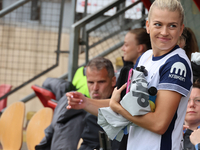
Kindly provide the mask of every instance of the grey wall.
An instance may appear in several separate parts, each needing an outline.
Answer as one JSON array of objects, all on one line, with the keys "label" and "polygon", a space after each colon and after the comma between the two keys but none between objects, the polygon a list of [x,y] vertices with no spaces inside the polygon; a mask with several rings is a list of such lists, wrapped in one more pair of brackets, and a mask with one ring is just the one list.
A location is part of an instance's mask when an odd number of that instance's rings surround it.
[{"label": "grey wall", "polygon": [[200,11],[197,7],[193,1],[194,0],[181,0],[181,2],[184,8],[185,12],[185,21],[184,23],[186,27],[190,27],[194,32],[196,36],[198,42],[199,50],[200,48]]}]

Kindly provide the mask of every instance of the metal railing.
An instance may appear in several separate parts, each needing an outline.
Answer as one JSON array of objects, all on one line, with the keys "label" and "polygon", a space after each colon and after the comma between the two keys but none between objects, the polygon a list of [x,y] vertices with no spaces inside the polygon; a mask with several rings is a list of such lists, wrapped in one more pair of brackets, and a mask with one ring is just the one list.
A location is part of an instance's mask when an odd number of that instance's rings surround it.
[{"label": "metal railing", "polygon": [[[75,72],[79,66],[85,65],[91,59],[95,57],[100,57],[98,56],[106,57],[118,49],[123,45],[124,36],[126,31],[145,20],[147,16],[146,14],[142,14],[140,18],[135,19],[131,19],[131,15],[127,17],[127,12],[135,6],[143,3],[139,0],[127,6],[125,0],[117,0],[93,14],[86,17],[72,25],[70,36],[70,48],[69,46],[70,51],[69,55],[68,72],[68,80],[71,81]],[[85,62],[81,64],[79,63],[80,51],[80,45],[85,47],[84,50],[85,58]],[[116,13],[110,16],[103,15],[110,10],[116,8]],[[83,27],[85,31],[85,37],[81,37],[80,32]],[[108,45],[101,48],[96,48],[99,47],[103,45]],[[112,43],[112,46],[109,46],[108,42]],[[116,58],[118,56],[112,56]],[[108,25],[114,23],[110,26]]]},{"label": "metal railing", "polygon": [[[127,6],[125,4],[125,0],[116,0],[107,6],[103,8],[95,13],[87,16],[82,19],[74,24],[72,26],[70,33],[70,47],[68,68],[68,72],[58,78],[68,79],[70,82],[77,68],[84,65],[91,59],[95,57],[100,57],[98,56],[106,57],[121,47],[123,43],[125,33],[131,28],[134,28],[135,25],[140,23],[145,20],[147,16],[146,14],[142,14],[139,18],[135,19],[131,19],[131,16],[127,16],[127,12],[139,4],[141,4],[140,0],[134,3]],[[62,22],[63,6],[64,0],[62,0],[61,5],[59,27],[58,41],[56,53],[58,55],[56,58],[56,65],[58,64],[59,55],[60,51],[60,38],[62,27]],[[95,54],[96,55],[90,53],[96,50],[96,52],[100,49],[95,49],[100,45],[105,45],[105,43],[112,43],[112,46],[107,46],[102,50]],[[18,101],[27,102],[36,96],[34,92]],[[114,8],[116,9],[116,13],[110,16],[105,16],[105,13]],[[85,62],[81,64],[78,62],[80,55],[85,55]],[[84,53],[80,54],[80,46],[85,46]],[[85,37],[81,37],[80,32],[84,27]],[[25,2],[22,0],[20,4],[19,3],[11,7],[19,8],[17,7]],[[37,75],[33,78],[26,83],[28,83],[34,79],[42,75],[42,73]],[[2,15],[11,10],[5,10],[5,9],[0,12]],[[49,70],[54,68],[55,66],[51,66],[53,67],[48,68],[44,73]],[[121,55],[117,55],[112,58],[115,58]],[[9,95],[10,94],[6,94],[3,98]],[[111,29],[109,24],[111,24]],[[27,2],[31,0],[27,0]]]},{"label": "metal railing", "polygon": [[[65,0],[56,0],[54,4],[52,0],[22,0],[16,1],[8,0],[4,1],[4,5],[9,5],[0,11],[0,32],[3,34],[0,34],[0,52],[1,53],[0,60],[0,71],[1,75],[0,84],[4,83],[9,84],[13,86],[12,90],[1,97],[0,98],[2,100],[31,82],[45,74],[55,68],[59,65],[60,47],[61,42],[62,26],[63,18],[64,4]],[[50,15],[46,14],[46,12],[52,13]],[[37,17],[33,16],[37,13]]]}]

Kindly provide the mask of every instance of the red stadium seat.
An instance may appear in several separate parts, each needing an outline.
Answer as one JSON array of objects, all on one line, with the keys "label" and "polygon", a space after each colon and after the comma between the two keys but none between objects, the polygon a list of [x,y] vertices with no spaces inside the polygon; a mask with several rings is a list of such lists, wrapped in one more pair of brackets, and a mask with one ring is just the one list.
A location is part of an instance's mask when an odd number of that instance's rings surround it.
[{"label": "red stadium seat", "polygon": [[37,85],[32,85],[31,87],[34,91],[37,96],[43,105],[45,107],[49,107],[53,109],[54,110],[57,105],[56,100],[55,102],[56,98],[55,95],[50,91]]},{"label": "red stadium seat", "polygon": [[[0,87],[0,97],[2,97],[3,96],[11,90],[12,86],[8,84],[1,84]],[[6,107],[7,105],[7,97],[3,99],[0,101],[0,111]]]}]

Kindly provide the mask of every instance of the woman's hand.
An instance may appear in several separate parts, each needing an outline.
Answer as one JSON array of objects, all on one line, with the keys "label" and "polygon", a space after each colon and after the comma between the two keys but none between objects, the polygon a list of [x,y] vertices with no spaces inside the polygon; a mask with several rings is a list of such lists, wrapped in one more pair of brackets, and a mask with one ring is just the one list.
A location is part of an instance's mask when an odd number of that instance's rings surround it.
[{"label": "woman's hand", "polygon": [[184,125],[183,126],[183,135],[185,132],[189,127],[190,126]]},{"label": "woman's hand", "polygon": [[190,138],[191,143],[194,145],[199,144],[200,142],[200,129],[196,129],[198,130],[195,130],[191,133]]},{"label": "woman's hand", "polygon": [[126,88],[127,84],[126,83],[122,86],[120,87],[122,88],[117,89],[117,87],[115,88],[112,94],[109,105],[112,110],[117,113],[119,113],[119,111],[122,107],[120,104],[121,92]]}]

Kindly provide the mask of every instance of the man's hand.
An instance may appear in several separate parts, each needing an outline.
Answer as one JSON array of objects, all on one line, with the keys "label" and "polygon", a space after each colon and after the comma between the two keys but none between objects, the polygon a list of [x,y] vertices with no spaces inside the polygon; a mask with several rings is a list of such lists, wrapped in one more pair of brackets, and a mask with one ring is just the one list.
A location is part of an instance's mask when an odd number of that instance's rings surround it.
[{"label": "man's hand", "polygon": [[65,108],[70,109],[84,109],[86,105],[86,98],[82,93],[76,92],[70,92],[66,93],[66,95],[68,99],[68,106]]},{"label": "man's hand", "polygon": [[198,130],[195,130],[191,133],[190,138],[191,143],[194,145],[198,144],[199,142],[200,144],[200,129],[196,129]]}]

